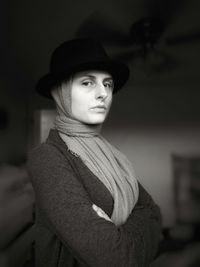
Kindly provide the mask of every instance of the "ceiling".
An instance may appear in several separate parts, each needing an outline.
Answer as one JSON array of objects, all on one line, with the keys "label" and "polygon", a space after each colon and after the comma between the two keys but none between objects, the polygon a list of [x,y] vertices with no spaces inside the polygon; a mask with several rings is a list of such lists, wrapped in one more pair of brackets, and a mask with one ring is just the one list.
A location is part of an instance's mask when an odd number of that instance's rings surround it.
[{"label": "ceiling", "polygon": [[[8,0],[3,0],[0,15],[2,38],[0,46],[1,64],[0,62],[1,76],[5,79],[12,77],[12,82],[18,87],[27,89],[27,85],[32,91],[35,83],[40,76],[48,72],[49,57],[54,48],[63,41],[75,37],[77,31],[85,20],[94,12],[101,14],[101,21],[110,28],[127,34],[132,24],[147,15],[148,11],[147,4],[149,0],[106,0],[96,1],[92,0],[76,1],[78,0],[70,1],[62,0],[58,1],[48,0],[20,0],[16,1]],[[155,73],[150,70],[145,71],[144,66],[136,61],[129,61],[128,64],[132,74],[128,85],[140,85],[144,86],[165,85],[187,85],[191,87],[197,88],[200,83],[199,67],[200,57],[200,40],[186,43],[163,48],[165,52],[180,63],[178,68],[169,68],[165,71]],[[161,39],[196,32],[200,33],[200,21],[199,16],[200,4],[200,0],[177,0],[178,6],[170,7],[173,14]],[[105,46],[110,53],[114,54],[125,51],[132,48],[123,47],[117,44],[107,45],[105,41]],[[167,0],[159,0],[163,5],[161,11],[165,17],[169,11],[166,7],[168,2],[174,2]]]}]

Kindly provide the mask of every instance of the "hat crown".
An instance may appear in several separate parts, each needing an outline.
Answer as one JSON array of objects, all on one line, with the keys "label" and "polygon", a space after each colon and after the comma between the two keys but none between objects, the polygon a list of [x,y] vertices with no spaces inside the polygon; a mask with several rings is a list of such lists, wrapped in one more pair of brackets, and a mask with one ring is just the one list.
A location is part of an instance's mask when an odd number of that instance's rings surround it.
[{"label": "hat crown", "polygon": [[40,78],[36,86],[36,91],[41,95],[46,97],[51,98],[51,92],[52,88],[75,73],[82,71],[89,70],[99,70],[106,71],[112,75],[114,82],[114,89],[113,93],[117,92],[125,83],[128,79],[129,75],[129,70],[127,66],[121,62],[119,62],[109,57],[106,52],[100,41],[92,38],[82,38],[70,40],[61,44],[61,45],[56,48],[52,54],[50,62],[50,70],[47,74]]},{"label": "hat crown", "polygon": [[71,67],[76,66],[79,64],[83,64],[88,62],[105,61],[109,60],[108,56],[105,51],[101,44],[97,40],[88,38],[86,39],[76,39],[69,41],[65,42],[55,49],[52,55],[50,65],[50,72],[53,73],[58,73],[62,72]]}]

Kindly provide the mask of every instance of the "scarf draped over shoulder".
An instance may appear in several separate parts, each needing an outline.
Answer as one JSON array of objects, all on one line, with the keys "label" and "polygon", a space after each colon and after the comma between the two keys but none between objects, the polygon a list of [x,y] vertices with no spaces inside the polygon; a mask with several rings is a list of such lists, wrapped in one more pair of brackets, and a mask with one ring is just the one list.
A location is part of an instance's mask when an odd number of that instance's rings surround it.
[{"label": "scarf draped over shoulder", "polygon": [[[70,94],[70,88],[64,87],[57,88],[52,91],[52,96],[56,103],[57,111],[57,115],[55,121],[55,127],[58,131],[61,138],[65,143],[70,151],[79,156],[84,163],[93,173],[106,187],[112,195],[114,201],[114,205],[111,219],[117,226],[123,224],[127,219],[137,202],[139,193],[138,184],[132,165],[125,155],[107,141],[100,133],[101,129],[101,125],[91,125],[85,124],[73,119],[71,115]],[[66,85],[69,87],[69,83]]]}]

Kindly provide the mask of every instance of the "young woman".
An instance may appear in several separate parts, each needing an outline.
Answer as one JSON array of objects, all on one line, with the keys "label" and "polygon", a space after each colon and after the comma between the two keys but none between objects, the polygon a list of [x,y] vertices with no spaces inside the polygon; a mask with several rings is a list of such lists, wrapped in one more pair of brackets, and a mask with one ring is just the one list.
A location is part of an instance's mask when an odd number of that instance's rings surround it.
[{"label": "young woman", "polygon": [[149,266],[155,257],[161,233],[160,214],[159,209],[152,199],[136,179],[131,163],[124,155],[101,136],[101,127],[107,116],[111,105],[113,96],[127,81],[129,74],[129,70],[124,64],[111,60],[99,42],[92,39],[75,39],[64,43],[55,50],[51,57],[50,73],[41,78],[36,89],[41,95],[51,98],[56,103],[57,115],[55,122],[55,129],[51,129],[49,136],[45,142],[31,151],[28,162],[29,171],[36,197],[36,267],[64,266],[117,267]]}]

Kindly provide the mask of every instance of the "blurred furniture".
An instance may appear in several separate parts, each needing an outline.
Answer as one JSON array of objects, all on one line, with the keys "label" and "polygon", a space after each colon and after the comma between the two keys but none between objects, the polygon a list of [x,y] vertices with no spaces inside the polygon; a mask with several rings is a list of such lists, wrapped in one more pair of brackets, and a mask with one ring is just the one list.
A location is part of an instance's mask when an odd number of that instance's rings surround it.
[{"label": "blurred furniture", "polygon": [[32,248],[34,237],[34,194],[33,189],[29,180],[25,166],[13,166],[4,164],[0,166],[0,267],[21,267],[25,265],[31,258]]},{"label": "blurred furniture", "polygon": [[164,238],[160,245],[159,255],[151,267],[163,267],[167,266],[174,267],[200,267],[200,155],[172,155],[172,166],[174,182],[174,198],[176,210],[176,224],[171,228],[167,229],[163,229]]},{"label": "blurred furniture", "polygon": [[200,156],[189,156],[173,155],[172,160],[173,167],[174,183],[174,194],[176,210],[176,217],[178,223],[190,224],[195,226],[200,224]]}]

